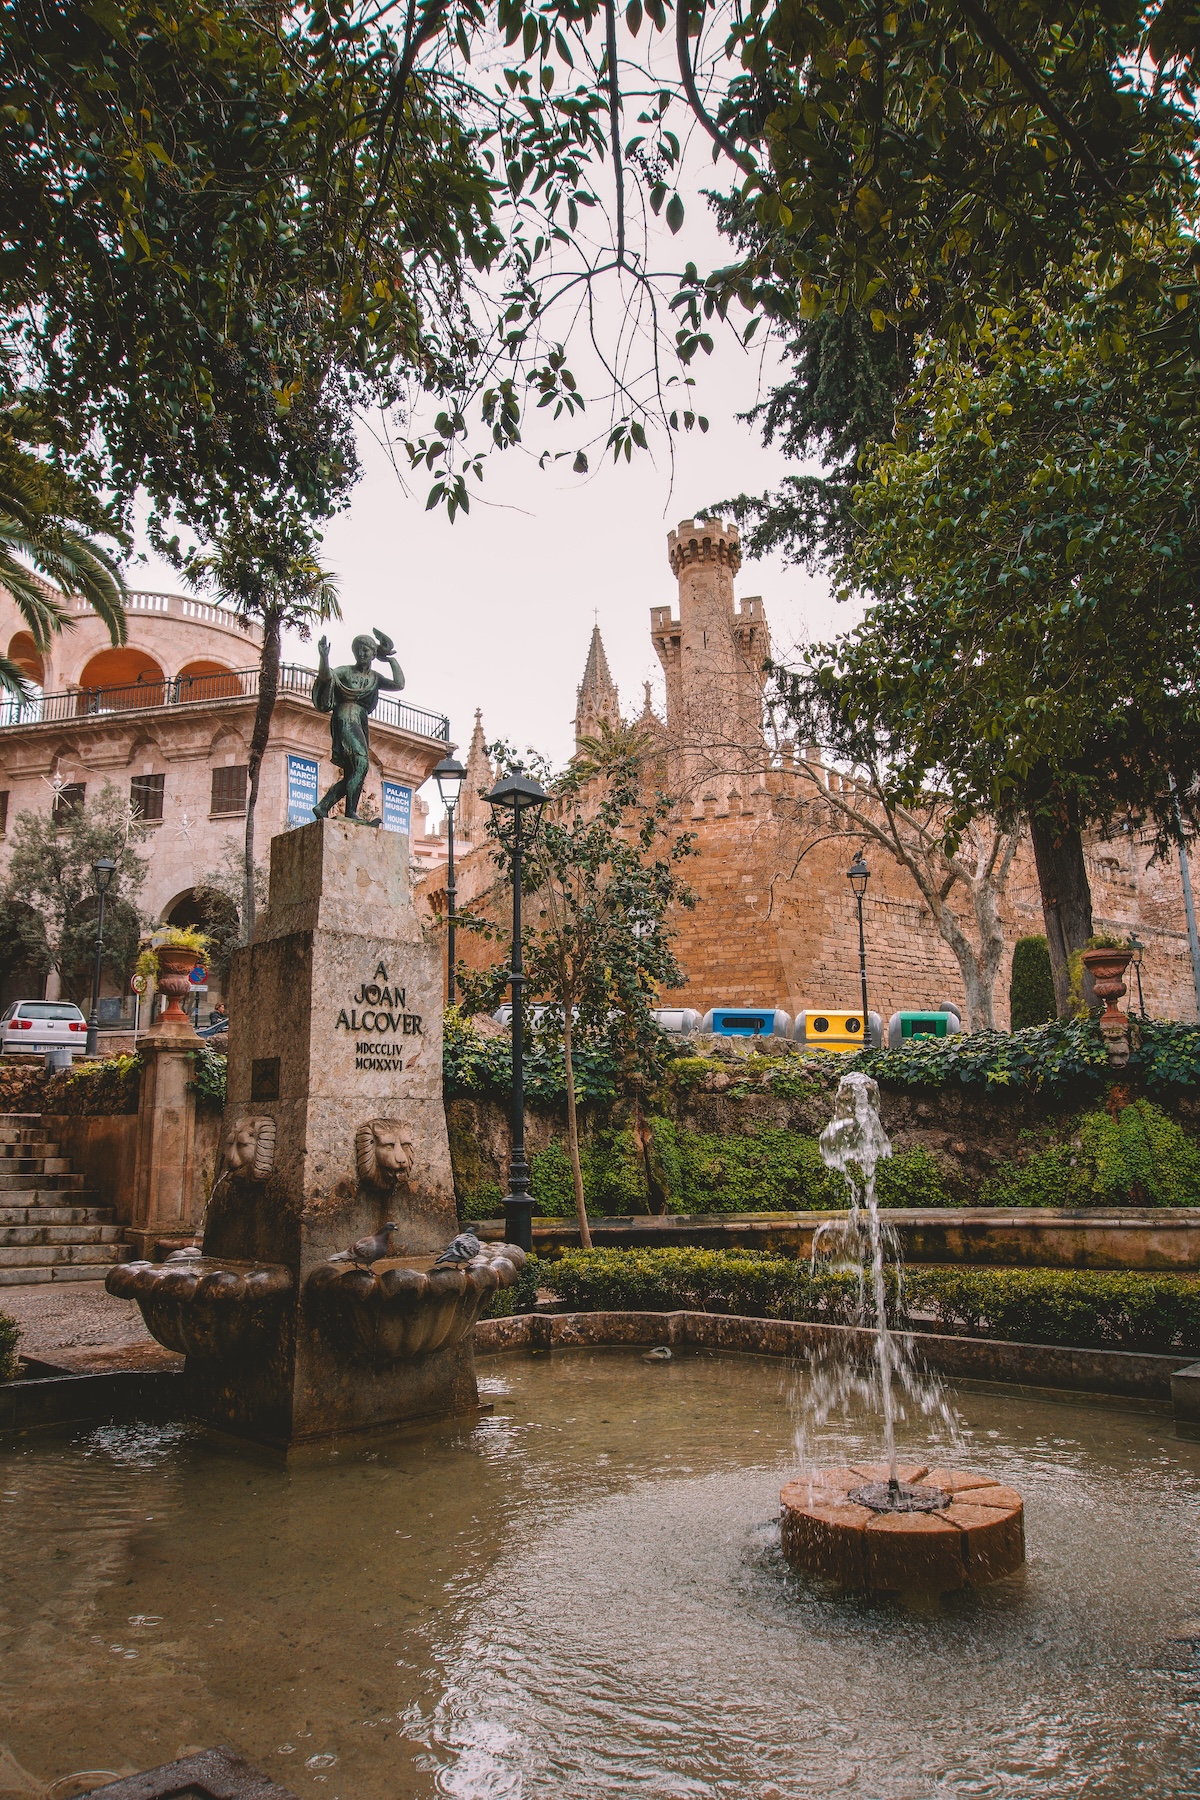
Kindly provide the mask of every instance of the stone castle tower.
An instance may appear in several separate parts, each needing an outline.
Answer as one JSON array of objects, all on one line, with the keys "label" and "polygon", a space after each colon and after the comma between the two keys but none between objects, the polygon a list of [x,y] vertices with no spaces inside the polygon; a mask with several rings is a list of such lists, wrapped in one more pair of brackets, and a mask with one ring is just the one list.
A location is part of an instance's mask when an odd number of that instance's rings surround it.
[{"label": "stone castle tower", "polygon": [[737,526],[717,519],[683,520],[668,536],[668,560],[678,583],[678,618],[666,606],[651,608],[651,638],[666,675],[667,729],[680,793],[691,797],[730,774],[739,790],[748,787],[753,770],[761,768],[764,751],[762,719],[763,663],[770,651],[769,631],[760,597],[747,597],[737,606],[733,582],[742,561]]},{"label": "stone castle tower", "polygon": [[[845,869],[865,832],[837,808],[839,799],[861,800],[854,777],[825,763],[818,749],[766,742],[763,715],[764,664],[771,638],[761,598],[735,599],[734,582],[741,560],[737,527],[716,519],[690,519],[668,535],[668,556],[678,587],[678,605],[650,608],[651,639],[666,676],[666,721],[652,707],[649,683],[636,721],[650,740],[648,780],[679,802],[671,823],[693,834],[695,852],[684,872],[699,904],[679,918],[677,953],[689,985],[661,996],[663,1005],[776,1005],[786,1010],[859,1004],[857,914]],[[1124,934],[1135,927],[1146,944],[1144,978],[1147,1007],[1163,1016],[1192,1017],[1195,1007],[1175,862],[1151,863],[1151,847],[1123,834],[1115,843],[1089,839],[1085,846],[1097,928]],[[962,976],[909,872],[881,848],[870,848],[870,884],[864,908],[872,1007],[886,1016],[896,1007],[931,1007],[962,998]],[[506,917],[486,839],[486,805],[476,797],[493,781],[482,723],[477,713],[458,822],[465,848],[458,879],[460,907],[478,901]],[[620,703],[598,627],[594,627],[576,700],[576,743],[622,721]],[[1036,872],[1027,843],[1019,847],[1000,909],[1009,952],[1018,937],[1045,929]],[[1007,1018],[1008,953],[995,986],[996,1017]],[[443,879],[431,873],[427,893]]]}]

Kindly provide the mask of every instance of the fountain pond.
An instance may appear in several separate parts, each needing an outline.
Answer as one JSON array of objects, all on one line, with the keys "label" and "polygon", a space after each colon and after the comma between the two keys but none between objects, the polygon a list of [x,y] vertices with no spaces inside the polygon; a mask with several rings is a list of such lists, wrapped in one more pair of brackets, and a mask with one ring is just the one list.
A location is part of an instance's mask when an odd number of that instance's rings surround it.
[{"label": "fountain pond", "polygon": [[780,1547],[778,1490],[795,1471],[801,1417],[805,1455],[825,1467],[878,1459],[878,1418],[865,1398],[814,1417],[806,1371],[758,1357],[582,1351],[480,1358],[481,1387],[495,1413],[410,1429],[353,1449],[321,1448],[286,1463],[216,1443],[195,1426],[111,1427],[11,1441],[0,1447],[0,1622],[3,1632],[0,1793],[45,1794],[74,1771],[144,1769],[197,1746],[230,1742],[294,1793],[334,1800],[396,1800],[433,1795],[594,1800],[602,1794],[784,1800],[835,1793],[875,1800],[1086,1795],[1091,1800],[1200,1796],[1193,1730],[1198,1690],[1200,1445],[1179,1441],[1154,1413],[958,1389],[959,1444],[922,1419],[922,1455],[985,1468],[1026,1498],[1029,1562],[1008,1578],[938,1598],[843,1593],[787,1566]]}]

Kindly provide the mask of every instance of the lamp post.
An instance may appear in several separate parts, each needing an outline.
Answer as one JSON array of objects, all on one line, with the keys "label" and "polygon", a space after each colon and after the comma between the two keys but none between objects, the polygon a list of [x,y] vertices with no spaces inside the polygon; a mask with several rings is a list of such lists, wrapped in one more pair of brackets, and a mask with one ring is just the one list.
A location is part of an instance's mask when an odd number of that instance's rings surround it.
[{"label": "lamp post", "polygon": [[[521,935],[522,863],[524,851],[534,842],[547,794],[538,782],[523,776],[510,776],[500,781],[486,797],[492,809],[501,841],[512,856],[513,882],[512,959],[510,977],[512,1000],[512,1072],[511,1151],[508,1191],[504,1199],[505,1239],[528,1252],[532,1249],[532,1202],[529,1196],[529,1170],[525,1155],[523,1076],[523,990],[524,980]],[[502,816],[511,812],[511,824],[500,824]]]},{"label": "lamp post", "polygon": [[861,995],[863,1022],[864,1043],[868,1041],[869,1028],[863,912],[863,901],[869,877],[869,870],[860,849],[847,874],[857,904]]},{"label": "lamp post", "polygon": [[86,1053],[90,1056],[96,1055],[98,1046],[98,1012],[102,965],[104,919],[106,895],[117,873],[117,866],[114,860],[100,857],[93,866],[93,871],[98,899],[98,915],[91,1002],[86,1039]]},{"label": "lamp post", "polygon": [[447,994],[448,1004],[453,1005],[456,997],[455,976],[455,942],[456,896],[454,853],[454,815],[466,774],[465,767],[452,757],[446,757],[438,764],[433,772],[447,817],[448,866],[447,872],[448,928],[448,961]]},{"label": "lamp post", "polygon": [[1131,958],[1137,983],[1139,1016],[1144,1020],[1146,1016],[1144,1002],[1141,972],[1141,968],[1145,950],[1145,946],[1135,933],[1131,933],[1128,941],[1133,954]]}]

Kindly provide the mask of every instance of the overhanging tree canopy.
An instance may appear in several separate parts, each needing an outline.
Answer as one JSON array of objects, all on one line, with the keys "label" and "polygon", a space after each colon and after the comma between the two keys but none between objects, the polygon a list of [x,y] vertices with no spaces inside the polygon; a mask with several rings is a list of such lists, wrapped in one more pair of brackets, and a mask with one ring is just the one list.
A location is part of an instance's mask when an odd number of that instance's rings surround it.
[{"label": "overhanging tree canopy", "polygon": [[1063,980],[1066,956],[1091,934],[1090,901],[1080,835],[1084,828],[1150,824],[1162,849],[1177,833],[1173,775],[1193,817],[1200,774],[1200,633],[1193,577],[1200,551],[1200,385],[1163,383],[1156,354],[1161,309],[1143,308],[1131,335],[1104,290],[1080,281],[1073,304],[994,313],[971,360],[930,347],[898,422],[897,441],[880,448],[855,497],[856,534],[839,563],[844,585],[876,596],[864,624],[834,643],[816,646],[780,684],[790,711],[847,758],[883,764],[894,793],[914,797],[936,772],[949,837],[980,813],[1030,819],[1056,979]]}]

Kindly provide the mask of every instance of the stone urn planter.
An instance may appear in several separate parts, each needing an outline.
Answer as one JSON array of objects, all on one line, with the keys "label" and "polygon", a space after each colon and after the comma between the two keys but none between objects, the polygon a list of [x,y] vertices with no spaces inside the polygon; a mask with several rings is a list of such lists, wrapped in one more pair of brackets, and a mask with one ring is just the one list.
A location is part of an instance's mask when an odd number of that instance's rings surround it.
[{"label": "stone urn planter", "polygon": [[160,1016],[159,1024],[191,1029],[192,1022],[179,1002],[192,990],[188,975],[198,959],[195,948],[164,945],[155,949],[158,966],[156,984],[159,990],[167,996],[168,1004]]},{"label": "stone urn planter", "polygon": [[1104,1002],[1105,1008],[1098,1022],[1110,1062],[1121,1068],[1129,1061],[1129,1018],[1115,1003],[1126,991],[1124,976],[1133,955],[1129,946],[1093,948],[1082,952],[1082,963],[1091,979],[1097,996]]},{"label": "stone urn planter", "polygon": [[514,1285],[526,1261],[523,1250],[507,1243],[485,1246],[471,1262],[460,1267],[432,1268],[432,1259],[409,1259],[403,1267],[389,1261],[365,1268],[328,1261],[317,1266],[308,1277],[304,1296],[318,1318],[323,1335],[341,1355],[379,1367],[427,1358],[458,1346],[473,1328],[485,1304],[498,1289]]},{"label": "stone urn planter", "polygon": [[1097,996],[1105,1002],[1105,1012],[1101,1020],[1102,1026],[1106,1018],[1116,1018],[1125,1022],[1126,1017],[1114,1004],[1126,991],[1124,976],[1132,957],[1132,951],[1128,946],[1085,949],[1081,959],[1092,980]]},{"label": "stone urn planter", "polygon": [[187,1255],[159,1264],[139,1260],[115,1267],[105,1281],[108,1293],[137,1303],[150,1334],[167,1348],[204,1362],[225,1362],[232,1358],[246,1360],[270,1354],[284,1329],[284,1304],[296,1286],[292,1271],[284,1265],[237,1261]]}]

